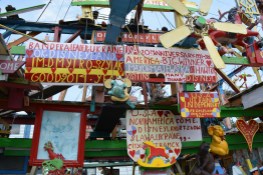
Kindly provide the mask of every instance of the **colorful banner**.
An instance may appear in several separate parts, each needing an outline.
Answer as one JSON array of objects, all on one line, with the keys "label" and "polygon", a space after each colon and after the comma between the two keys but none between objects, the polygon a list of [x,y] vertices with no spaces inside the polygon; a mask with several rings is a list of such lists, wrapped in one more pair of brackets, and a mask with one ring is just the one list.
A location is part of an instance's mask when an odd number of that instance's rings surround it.
[{"label": "colorful banner", "polygon": [[133,49],[126,49],[125,58],[125,73],[126,77],[133,81],[158,82],[188,82],[213,83],[217,81],[216,73],[214,69],[214,65],[212,62],[208,52],[206,51],[192,49],[188,49],[170,48],[170,49],[151,47],[135,47],[135,45]]},{"label": "colorful banner", "polygon": [[[159,38],[160,35],[163,35],[160,33],[133,33],[123,32],[122,34],[121,41],[124,43],[135,43],[146,44],[150,44],[155,45],[153,44],[158,44],[160,43]],[[106,37],[106,31],[94,31],[93,34],[93,43],[103,43]]]},{"label": "colorful banner", "polygon": [[146,167],[164,167],[169,166],[175,163],[177,158],[180,154],[182,145],[180,139],[180,134],[178,131],[178,126],[176,126],[176,121],[173,114],[169,111],[155,110],[128,110],[126,114],[127,145],[128,153],[131,159],[138,163],[140,165]]},{"label": "colorful banner", "polygon": [[201,123],[199,118],[183,118],[180,116],[176,116],[175,120],[179,130],[180,136],[180,138],[182,142],[195,141],[202,141],[202,134],[201,127]]},{"label": "colorful banner", "polygon": [[123,48],[125,47],[119,46],[104,45],[84,44],[62,43],[57,43],[53,42],[46,45],[36,42],[29,42],[26,47],[26,67],[25,78],[33,82],[56,83],[64,83],[68,84],[83,83],[102,83],[106,79],[112,78],[124,75],[124,67]]},{"label": "colorful banner", "polygon": [[214,92],[210,93],[201,93],[189,92],[185,92],[183,93],[179,93],[179,102],[181,111],[181,115],[182,117],[191,118],[207,118],[220,117],[220,109],[219,98],[218,93]]},{"label": "colorful banner", "polygon": [[136,82],[185,82],[213,83],[217,81],[216,73],[208,52],[200,50],[171,48],[170,49],[151,47],[125,46],[100,45],[92,44],[55,43],[55,42],[44,44],[36,42],[29,42],[26,47],[26,68],[25,77],[30,81],[48,83],[67,83],[71,84],[80,83],[101,83],[106,79],[125,75],[129,80]]}]

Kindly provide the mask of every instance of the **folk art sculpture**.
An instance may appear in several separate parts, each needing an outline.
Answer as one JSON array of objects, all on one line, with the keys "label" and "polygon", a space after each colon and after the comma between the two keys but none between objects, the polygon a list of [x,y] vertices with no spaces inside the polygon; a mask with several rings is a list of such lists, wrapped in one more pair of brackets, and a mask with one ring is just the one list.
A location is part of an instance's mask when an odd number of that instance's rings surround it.
[{"label": "folk art sculpture", "polygon": [[212,141],[210,145],[211,153],[213,153],[217,155],[222,156],[227,155],[229,153],[228,144],[225,139],[224,135],[224,131],[222,127],[219,125],[215,125],[213,126],[209,126],[208,129],[208,133],[211,137],[212,135]]},{"label": "folk art sculpture", "polygon": [[210,152],[210,148],[209,144],[204,142],[200,145],[199,150],[197,154],[189,157],[186,159],[189,159],[195,157],[196,161],[196,163],[194,167],[190,170],[189,175],[211,175],[214,170],[215,166],[215,162],[213,156]]},{"label": "folk art sculpture", "polygon": [[108,93],[111,97],[111,100],[115,102],[126,102],[131,108],[135,108],[135,105],[129,100],[130,96],[128,92],[128,88],[130,88],[132,84],[132,83],[129,79],[125,78],[123,79],[120,77],[118,77],[118,78],[114,80],[112,79],[108,79],[104,82],[104,86],[108,89],[109,89]]},{"label": "folk art sculpture", "polygon": [[42,163],[43,170],[43,174],[46,175],[64,175],[65,173],[66,167],[65,169],[64,162],[65,158],[64,157],[62,154],[58,154],[54,152],[54,148],[52,143],[49,140],[44,146],[45,152],[46,150],[49,156],[50,160],[47,160]]}]

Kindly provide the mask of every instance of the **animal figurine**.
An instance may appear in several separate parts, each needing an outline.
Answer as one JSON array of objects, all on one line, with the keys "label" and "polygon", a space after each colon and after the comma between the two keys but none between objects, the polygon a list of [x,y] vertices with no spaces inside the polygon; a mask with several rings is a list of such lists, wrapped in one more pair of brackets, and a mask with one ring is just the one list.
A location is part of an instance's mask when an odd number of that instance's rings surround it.
[{"label": "animal figurine", "polygon": [[111,89],[108,92],[109,95],[111,95],[111,100],[117,102],[126,102],[131,108],[135,108],[134,104],[133,104],[129,101],[130,95],[128,93],[128,88],[131,87],[132,84],[130,80],[126,78],[122,79],[121,77],[118,78],[114,80],[110,79],[108,79],[104,82],[104,86],[108,89]]},{"label": "animal figurine", "polygon": [[211,152],[217,155],[223,156],[228,154],[229,153],[228,144],[225,139],[224,135],[224,131],[222,127],[219,125],[215,125],[213,126],[209,126],[208,129],[208,133],[211,137],[212,135],[212,141],[210,145]]},{"label": "animal figurine", "polygon": [[197,162],[195,166],[192,171],[190,171],[189,175],[211,175],[214,170],[215,166],[215,162],[213,156],[209,151],[210,151],[210,147],[208,143],[203,142],[200,146],[197,154],[193,156],[190,156],[190,158],[195,157]]},{"label": "animal figurine", "polygon": [[43,170],[43,174],[46,175],[54,175],[65,174],[65,171],[66,169],[64,165],[64,161],[65,159],[63,155],[62,154],[58,154],[54,152],[54,149],[52,144],[49,140],[44,146],[45,151],[47,151],[49,156],[50,160],[47,160],[42,163]]}]

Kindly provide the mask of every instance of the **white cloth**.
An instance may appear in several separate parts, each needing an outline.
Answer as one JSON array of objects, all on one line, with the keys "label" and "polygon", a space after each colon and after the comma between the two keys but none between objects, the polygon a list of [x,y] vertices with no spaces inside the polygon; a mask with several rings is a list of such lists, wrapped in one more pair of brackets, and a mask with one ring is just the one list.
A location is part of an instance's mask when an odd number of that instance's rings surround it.
[{"label": "white cloth", "polygon": [[244,174],[240,168],[238,166],[234,165],[232,168],[233,175],[244,175]]}]

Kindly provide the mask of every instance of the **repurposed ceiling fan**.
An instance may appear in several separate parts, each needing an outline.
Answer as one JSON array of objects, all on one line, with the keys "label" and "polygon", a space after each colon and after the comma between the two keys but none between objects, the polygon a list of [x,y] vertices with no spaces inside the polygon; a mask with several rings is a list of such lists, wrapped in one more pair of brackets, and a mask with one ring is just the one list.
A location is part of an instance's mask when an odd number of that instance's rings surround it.
[{"label": "repurposed ceiling fan", "polygon": [[241,24],[237,24],[217,22],[207,22],[203,16],[207,15],[213,0],[201,0],[199,12],[200,16],[194,16],[186,7],[181,1],[177,0],[164,0],[165,2],[181,15],[186,18],[185,24],[176,28],[171,31],[164,34],[160,36],[160,40],[162,44],[166,49],[172,46],[193,33],[198,36],[202,37],[208,51],[212,60],[216,67],[220,69],[225,68],[225,64],[217,50],[212,40],[209,36],[208,31],[212,29],[213,30],[219,30],[227,32],[245,34],[248,32],[245,26]]}]

